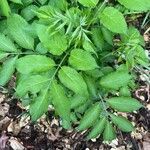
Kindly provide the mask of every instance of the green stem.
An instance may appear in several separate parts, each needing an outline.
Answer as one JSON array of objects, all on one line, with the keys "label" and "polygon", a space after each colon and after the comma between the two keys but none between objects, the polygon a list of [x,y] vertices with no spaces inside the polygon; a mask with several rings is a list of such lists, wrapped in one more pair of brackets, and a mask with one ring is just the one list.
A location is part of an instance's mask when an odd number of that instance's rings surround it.
[{"label": "green stem", "polygon": [[109,112],[108,112],[104,101],[101,95],[99,93],[98,95],[102,103],[103,107],[104,110],[107,116],[108,116]]},{"label": "green stem", "polygon": [[49,89],[51,84],[57,73],[61,67],[61,66],[63,63],[68,54],[67,52],[64,57],[62,59],[54,73],[50,80],[50,81],[47,87],[45,93],[45,97]]},{"label": "green stem", "polygon": [[150,15],[150,12],[148,12],[145,17],[142,23],[141,28],[143,29],[145,26],[147,20]]},{"label": "green stem", "polygon": [[103,7],[108,1],[109,0],[104,0],[104,2],[102,4],[100,3],[95,13],[94,14],[93,18],[89,23],[87,28],[89,28],[91,24],[95,21],[96,18],[97,20],[97,15],[98,15],[100,11]]}]

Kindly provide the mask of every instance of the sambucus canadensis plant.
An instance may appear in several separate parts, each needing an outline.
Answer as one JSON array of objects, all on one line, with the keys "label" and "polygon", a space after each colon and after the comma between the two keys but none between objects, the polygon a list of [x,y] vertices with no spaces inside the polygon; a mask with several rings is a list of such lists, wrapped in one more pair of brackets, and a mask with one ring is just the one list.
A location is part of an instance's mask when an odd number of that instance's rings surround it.
[{"label": "sambucus canadensis plant", "polygon": [[53,107],[57,115],[61,118],[63,128],[70,129],[72,124],[78,124],[78,131],[90,129],[87,138],[89,139],[94,138],[103,133],[103,140],[110,141],[116,137],[115,131],[116,127],[125,132],[129,132],[134,129],[133,125],[124,117],[116,114],[119,112],[132,112],[137,110],[143,106],[139,101],[131,97],[131,92],[136,86],[135,82],[136,76],[133,70],[137,67],[142,67],[149,68],[149,60],[143,48],[145,44],[143,38],[135,27],[127,25],[124,12],[147,12],[150,8],[150,0],[116,0],[113,4],[107,0],[7,0],[1,0],[0,3],[0,59],[2,63],[0,73],[0,85],[5,86],[9,81],[14,73],[16,78],[15,96],[22,101],[23,105],[29,106],[29,111],[32,121],[39,119],[43,114],[47,112],[49,105]]}]

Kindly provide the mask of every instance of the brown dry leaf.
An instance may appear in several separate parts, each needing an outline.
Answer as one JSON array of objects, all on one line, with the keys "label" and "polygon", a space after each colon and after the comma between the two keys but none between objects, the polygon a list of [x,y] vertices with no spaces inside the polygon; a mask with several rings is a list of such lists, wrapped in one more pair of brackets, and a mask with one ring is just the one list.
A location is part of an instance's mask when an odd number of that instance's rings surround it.
[{"label": "brown dry leaf", "polygon": [[125,146],[121,146],[116,148],[112,148],[109,150],[126,150]]},{"label": "brown dry leaf", "polygon": [[148,34],[144,34],[143,38],[144,36],[144,41],[146,42],[150,42],[148,41],[150,40]]},{"label": "brown dry leaf", "polygon": [[0,117],[6,117],[4,116],[8,113],[9,109],[10,106],[6,103],[2,104],[0,104]]},{"label": "brown dry leaf", "polygon": [[11,119],[6,116],[4,119],[0,120],[0,130],[4,130],[7,129],[7,125],[9,124],[10,120]]},{"label": "brown dry leaf", "polygon": [[5,150],[7,141],[8,141],[8,138],[4,132],[0,138],[0,150]]},{"label": "brown dry leaf", "polygon": [[150,150],[150,142],[146,141],[144,141],[143,144],[143,150]]},{"label": "brown dry leaf", "polygon": [[14,136],[18,135],[21,130],[21,128],[17,122],[16,121],[12,121],[9,125],[7,129],[7,131],[13,133],[13,135],[16,135]]},{"label": "brown dry leaf", "polygon": [[5,99],[5,95],[0,93],[0,103],[2,103]]},{"label": "brown dry leaf", "polygon": [[25,150],[25,148],[17,139],[12,137],[9,141],[10,143],[11,148],[14,150]]}]

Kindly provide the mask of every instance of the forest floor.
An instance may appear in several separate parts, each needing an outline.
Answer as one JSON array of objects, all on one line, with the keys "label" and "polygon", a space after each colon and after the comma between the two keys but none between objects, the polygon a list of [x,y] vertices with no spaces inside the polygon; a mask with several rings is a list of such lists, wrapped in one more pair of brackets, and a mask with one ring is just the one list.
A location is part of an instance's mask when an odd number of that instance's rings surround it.
[{"label": "forest floor", "polygon": [[[106,143],[102,142],[101,138],[99,138],[88,141],[85,140],[85,132],[79,133],[74,130],[67,131],[61,128],[59,120],[53,116],[54,112],[50,111],[47,113],[47,117],[43,116],[36,124],[32,124],[29,117],[26,114],[26,108],[24,108],[18,100],[13,97],[12,91],[15,83],[13,78],[6,89],[0,88],[0,150],[150,150],[150,90],[150,86],[144,79],[142,74],[138,73],[138,78],[137,82],[141,86],[133,92],[134,97],[138,99],[145,107],[136,112],[128,114],[121,114],[127,116],[137,128],[130,134],[129,132],[128,134],[118,131],[118,138],[114,140],[110,143]],[[144,29],[140,29],[144,37],[146,44],[146,50],[150,51],[150,25],[147,25]],[[134,21],[135,25],[139,28],[141,26],[141,22],[138,17]],[[149,70],[143,70],[147,72]]]}]

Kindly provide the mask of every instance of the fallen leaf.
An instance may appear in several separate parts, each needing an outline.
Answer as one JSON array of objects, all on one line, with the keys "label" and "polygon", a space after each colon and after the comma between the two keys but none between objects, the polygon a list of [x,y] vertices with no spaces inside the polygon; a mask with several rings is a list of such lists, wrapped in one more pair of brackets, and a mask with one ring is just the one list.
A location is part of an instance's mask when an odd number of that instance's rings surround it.
[{"label": "fallen leaf", "polygon": [[0,130],[6,130],[8,125],[9,125],[10,120],[11,119],[6,116],[4,119],[0,120]]},{"label": "fallen leaf", "polygon": [[150,150],[150,142],[148,142],[144,141],[143,144],[143,150]]},{"label": "fallen leaf", "polygon": [[6,103],[2,104],[0,104],[0,115],[1,117],[5,117],[9,110],[9,108],[10,106]]},{"label": "fallen leaf", "polygon": [[18,135],[21,130],[21,128],[17,122],[16,121],[12,121],[9,125],[7,129],[7,131],[13,133],[13,135],[16,135],[14,136]]},{"label": "fallen leaf", "polygon": [[7,141],[8,141],[8,138],[4,132],[0,138],[0,150],[5,150]]},{"label": "fallen leaf", "polygon": [[10,143],[11,148],[14,150],[25,150],[25,148],[17,139],[12,137],[9,141]]},{"label": "fallen leaf", "polygon": [[5,99],[5,95],[0,93],[0,103],[2,103]]}]

